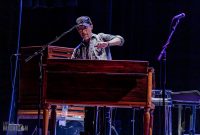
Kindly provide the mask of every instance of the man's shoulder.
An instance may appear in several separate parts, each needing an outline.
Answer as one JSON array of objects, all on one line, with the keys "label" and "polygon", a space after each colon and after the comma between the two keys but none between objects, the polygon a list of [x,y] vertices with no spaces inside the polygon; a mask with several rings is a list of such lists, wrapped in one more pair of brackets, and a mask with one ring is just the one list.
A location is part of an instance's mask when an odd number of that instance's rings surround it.
[{"label": "man's shoulder", "polygon": [[100,32],[102,33],[98,33],[98,37],[99,35],[100,37],[103,36],[107,35],[107,34]]},{"label": "man's shoulder", "polygon": [[108,34],[106,34],[102,32],[97,34],[93,33],[92,36],[93,37],[97,37],[95,38],[100,37],[107,35]]}]

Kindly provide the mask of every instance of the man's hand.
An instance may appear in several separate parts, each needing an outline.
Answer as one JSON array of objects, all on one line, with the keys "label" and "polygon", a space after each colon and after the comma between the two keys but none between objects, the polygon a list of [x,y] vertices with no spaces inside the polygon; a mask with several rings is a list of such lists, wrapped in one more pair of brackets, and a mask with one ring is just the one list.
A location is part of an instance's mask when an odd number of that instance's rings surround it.
[{"label": "man's hand", "polygon": [[98,49],[101,48],[105,48],[109,46],[109,43],[107,42],[98,42],[96,46]]}]

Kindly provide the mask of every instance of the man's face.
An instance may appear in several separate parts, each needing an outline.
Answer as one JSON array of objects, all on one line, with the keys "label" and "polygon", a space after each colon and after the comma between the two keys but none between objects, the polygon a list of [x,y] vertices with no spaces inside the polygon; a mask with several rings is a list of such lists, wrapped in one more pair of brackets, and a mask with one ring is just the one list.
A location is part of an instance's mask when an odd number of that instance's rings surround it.
[{"label": "man's face", "polygon": [[92,31],[93,27],[92,25],[88,26],[80,25],[82,26],[78,26],[77,29],[80,35],[83,39],[85,41],[89,41],[89,39],[90,39],[92,35]]}]

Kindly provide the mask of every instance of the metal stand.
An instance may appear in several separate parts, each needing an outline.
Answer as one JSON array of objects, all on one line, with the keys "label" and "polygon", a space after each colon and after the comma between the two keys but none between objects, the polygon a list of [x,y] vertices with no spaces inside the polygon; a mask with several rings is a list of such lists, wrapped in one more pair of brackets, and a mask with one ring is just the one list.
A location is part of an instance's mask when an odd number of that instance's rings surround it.
[{"label": "metal stand", "polygon": [[167,135],[172,135],[172,112],[171,108],[172,110],[172,106],[173,105],[170,104],[166,105],[165,110],[166,114],[165,115],[165,125],[166,127],[165,126],[166,134]]},{"label": "metal stand", "polygon": [[[112,116],[113,108],[111,107],[95,107],[95,115],[94,128],[95,126],[94,133],[96,135],[102,135],[100,134],[111,135],[112,133],[113,130],[114,132],[115,133],[113,134],[118,135],[118,133],[116,129],[112,124]],[[98,118],[100,117],[99,113],[102,113],[103,117],[102,115],[103,118]],[[104,121],[99,123],[99,119],[101,122],[101,120]]]},{"label": "metal stand", "polygon": [[132,135],[135,135],[135,108],[132,108]]},{"label": "metal stand", "polygon": [[179,104],[178,107],[178,135],[182,135],[184,132],[184,130],[182,126],[182,114],[183,106],[188,106],[191,110],[190,117],[189,115],[190,119],[189,126],[189,131],[188,131],[190,135],[195,135],[196,119],[196,106],[198,105],[192,104],[184,104],[186,105],[182,104]]},{"label": "metal stand", "polygon": [[[165,97],[165,131],[166,135],[172,135],[172,105],[171,90],[166,90]],[[152,90],[152,101],[157,108],[158,106],[159,113],[158,111],[159,118],[157,119],[160,119],[162,114],[163,105],[163,101],[161,97],[162,97],[162,90]],[[161,126],[160,123],[156,123],[158,126],[156,130],[158,130],[157,134],[161,134],[162,133],[160,129],[162,128],[162,124]]]},{"label": "metal stand", "polygon": [[40,62],[39,63],[40,67],[39,65],[40,73],[40,78],[39,76],[40,82],[39,94],[38,101],[38,123],[37,134],[40,135],[40,126],[41,128],[40,123],[40,115],[41,115],[40,111],[42,106],[41,102],[42,98],[41,100],[42,96],[42,91],[43,77],[43,71],[42,73],[43,69],[42,71],[43,56],[43,52],[41,52],[40,55]]},{"label": "metal stand", "polygon": [[194,105],[191,107],[192,111],[190,115],[190,133],[191,135],[195,135],[196,119],[196,105]]},{"label": "metal stand", "polygon": [[[14,76],[13,76],[11,85],[12,85],[11,96],[9,115],[8,120],[8,124],[10,124],[15,121],[15,118],[14,117],[16,114],[15,110],[16,108],[15,102],[17,101],[16,98],[17,89],[16,88],[16,80],[18,79],[16,79],[18,75],[19,60],[19,56],[18,53],[19,55],[20,43],[21,29],[22,13],[22,4],[23,6],[22,0],[19,0],[19,17],[18,32],[17,46],[16,55],[17,53],[15,63]],[[9,130],[7,130],[6,135],[10,134],[9,133]],[[11,73],[12,75],[12,70]]]},{"label": "metal stand", "polygon": [[[179,23],[179,18],[178,18],[175,23],[175,24],[172,28],[167,40],[167,41],[164,45],[162,51],[161,51],[159,56],[158,57],[158,61],[162,62],[161,63],[161,81],[162,85],[161,83],[162,91],[163,104],[162,108],[163,106],[162,111],[163,111],[162,120],[163,120],[162,125],[163,129],[162,127],[162,134],[165,135],[166,135],[166,131],[165,127],[166,129],[165,120],[166,113],[165,110],[165,99],[166,83],[166,62],[167,54],[166,50],[169,44],[170,44],[171,38],[176,29],[176,28]],[[172,21],[171,25],[173,23],[175,16],[172,20]]]},{"label": "metal stand", "polygon": [[27,62],[31,60],[33,58],[38,55],[40,55],[39,67],[40,71],[40,75],[39,80],[40,78],[39,82],[40,80],[40,88],[38,92],[39,93],[38,102],[38,123],[37,134],[40,135],[40,134],[39,130],[41,126],[40,125],[40,116],[41,112],[40,114],[42,103],[41,104],[42,99],[41,101],[42,96],[42,92],[43,78],[43,72],[42,68],[43,60],[43,54],[45,53],[43,53],[46,48],[56,42],[65,35],[73,30],[76,26],[75,24],[73,27],[72,27],[67,31],[63,33],[58,37],[57,37],[52,41],[43,46],[42,47],[41,49],[33,53],[34,54],[25,59],[25,62]]},{"label": "metal stand", "polygon": [[95,125],[94,130],[94,134],[97,135],[98,135],[100,131],[99,132],[98,128],[99,114],[99,110],[100,112],[99,107],[96,106],[95,109],[95,116],[94,121],[95,119],[94,123],[94,127]]}]

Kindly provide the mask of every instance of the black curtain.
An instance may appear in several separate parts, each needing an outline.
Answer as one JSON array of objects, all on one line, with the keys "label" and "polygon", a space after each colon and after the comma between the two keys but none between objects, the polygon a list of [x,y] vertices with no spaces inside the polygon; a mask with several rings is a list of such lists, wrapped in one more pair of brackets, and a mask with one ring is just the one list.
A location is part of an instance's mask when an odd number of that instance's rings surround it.
[{"label": "black curtain", "polygon": [[[159,54],[168,37],[169,33],[171,20],[174,16],[183,12],[186,14],[186,17],[181,19],[179,24],[173,36],[170,44],[167,50],[167,89],[171,89],[174,91],[197,89],[200,87],[200,69],[200,48],[199,44],[200,30],[200,11],[199,7],[200,1],[194,0],[161,0],[125,0],[121,1],[109,0],[23,0],[23,9],[21,35],[21,46],[39,45],[43,45],[54,39],[54,38],[75,25],[75,21],[78,16],[85,15],[90,16],[94,25],[94,33],[105,32],[103,33],[119,34],[125,38],[125,43],[123,47],[113,47],[112,50],[113,59],[130,60],[148,60],[151,66],[155,68],[156,78],[156,85],[158,89],[160,86],[159,76],[160,68],[160,63],[156,60]],[[10,74],[10,57],[16,50],[17,44],[19,0],[12,2],[5,2],[0,4],[1,10],[1,43],[0,56],[2,60],[0,61],[1,87],[2,102],[8,104],[2,106],[5,114],[0,116],[6,116],[3,120],[6,121],[11,91]],[[76,30],[74,30],[53,45],[69,47],[75,47],[80,42],[80,38]]]},{"label": "black curtain", "polygon": [[[11,55],[16,53],[16,49],[18,45],[18,36],[19,30],[18,32],[19,24],[19,2],[21,1],[16,0],[12,2],[8,0],[8,1],[1,2],[0,7],[0,35],[0,82],[0,101],[1,105],[0,118],[1,119],[0,126],[2,127],[0,130],[0,134],[6,133],[2,131],[3,129],[3,123],[8,122],[9,116],[9,111],[11,99],[12,91],[12,86],[11,84],[13,76],[15,64],[15,59],[16,57],[13,55]],[[18,87],[18,81],[19,79],[17,74],[16,79],[16,87]],[[13,107],[15,108],[17,104],[16,102]],[[15,109],[14,109],[13,114],[16,114],[15,113]],[[14,115],[13,120],[14,122],[15,120]]]},{"label": "black curtain", "polygon": [[[173,16],[183,12],[187,15],[185,18],[180,20],[180,22],[173,36],[167,52],[167,88],[171,89],[175,91],[183,90],[198,89],[200,79],[198,76],[199,72],[198,55],[198,34],[199,36],[198,27],[198,21],[199,23],[198,15],[199,11],[196,5],[200,4],[196,1],[178,0],[174,1],[136,0],[115,1],[111,0],[98,0],[94,1],[90,0],[62,1],[50,1],[38,0],[36,1],[30,1],[24,5],[22,28],[22,35],[21,42],[22,46],[35,45],[42,45],[47,43],[66,30],[75,24],[75,19],[81,15],[87,15],[91,17],[94,25],[94,32],[96,33],[101,32],[122,35],[125,39],[125,43],[123,47],[113,47],[112,50],[113,58],[116,59],[142,60],[146,60],[150,61],[150,66],[154,67],[156,72],[156,82],[158,88],[160,85],[159,79],[160,63],[156,60],[159,54],[168,37],[170,30],[170,24]],[[79,34],[74,30],[59,41],[55,45],[71,47],[75,47],[80,41]]]}]

